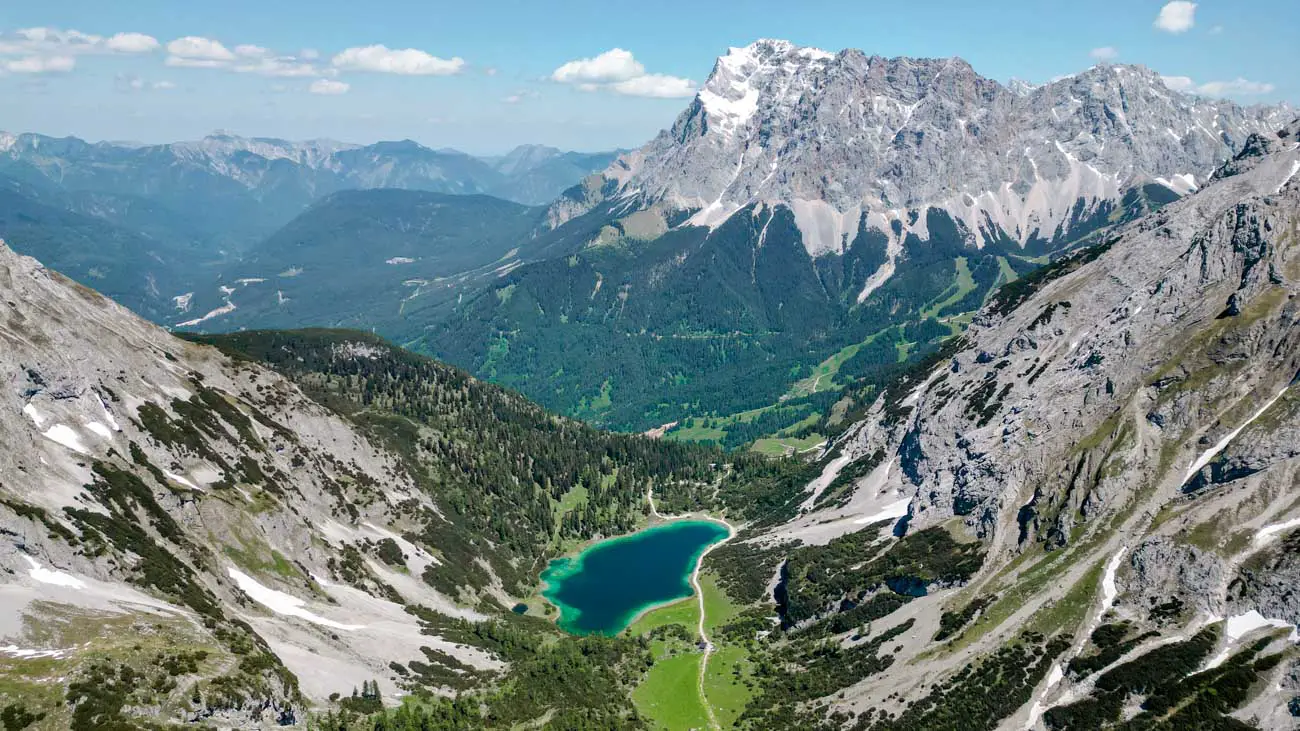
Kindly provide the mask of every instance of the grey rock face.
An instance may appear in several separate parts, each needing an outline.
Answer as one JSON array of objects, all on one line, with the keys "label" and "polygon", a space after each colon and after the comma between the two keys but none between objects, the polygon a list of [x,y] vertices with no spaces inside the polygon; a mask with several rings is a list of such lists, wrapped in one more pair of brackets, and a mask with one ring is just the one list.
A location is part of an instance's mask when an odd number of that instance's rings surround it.
[{"label": "grey rock face", "polygon": [[1155,537],[1145,541],[1134,550],[1128,561],[1131,569],[1123,582],[1123,593],[1137,607],[1150,607],[1174,598],[1189,601],[1190,607],[1210,616],[1224,616],[1224,594],[1227,583],[1224,561],[1213,554],[1195,547],[1178,543],[1166,537]]},{"label": "grey rock face", "polygon": [[[895,678],[859,685],[837,708],[859,712],[898,697],[922,697],[926,685],[1002,645],[1070,603],[1083,612],[1053,629],[1074,642],[1057,663],[1090,651],[1089,634],[1104,622],[1128,621],[1137,633],[1154,632],[1129,657],[1221,622],[1221,640],[1212,657],[1223,658],[1268,634],[1275,652],[1294,645],[1300,606],[1295,594],[1300,513],[1300,380],[1300,149],[1293,126],[1244,142],[1242,152],[1195,193],[1103,236],[1097,244],[1004,290],[982,310],[951,355],[915,374],[905,388],[887,388],[863,421],[847,430],[837,449],[855,460],[885,450],[885,476],[853,496],[910,495],[906,531],[940,526],[982,540],[990,551],[980,574],[956,596],[909,604],[911,616],[954,611],[977,596],[997,596],[1002,618],[967,643],[935,652],[926,644]],[[1004,721],[1005,728],[1040,728],[1043,709],[1086,697],[1094,680],[1066,675],[1043,683],[1025,709]],[[1286,672],[1280,665],[1260,683],[1268,687],[1237,714],[1261,728],[1279,728],[1293,691],[1278,688]],[[828,510],[801,516],[799,524],[853,526],[864,521]]]},{"label": "grey rock face", "polygon": [[1157,74],[1142,67],[1104,65],[1042,86],[1004,85],[981,76],[962,59],[883,58],[848,49],[837,54],[765,39],[722,56],[696,98],[668,130],[606,171],[622,195],[638,195],[645,205],[696,211],[690,222],[714,226],[745,205],[756,202],[787,205],[794,211],[807,249],[814,253],[840,252],[863,224],[897,236],[896,227],[927,239],[925,209],[943,208],[963,226],[973,245],[1005,235],[1021,243],[1037,238],[1049,241],[1083,215],[1117,203],[1126,190],[1152,181],[1183,195],[1198,186],[1254,132],[1276,129],[1291,118],[1283,108],[1243,108],[1230,102],[1195,98],[1168,89]]},{"label": "grey rock face", "polygon": [[[1098,259],[1072,274],[1052,278],[1031,298],[1005,316],[986,308],[965,336],[970,346],[934,373],[898,437],[905,457],[899,477],[920,490],[912,511],[917,525],[935,524],[956,515],[983,536],[997,532],[1007,513],[1032,501],[1037,533],[1066,532],[1079,520],[1168,479],[1179,489],[1196,475],[1188,467],[1290,383],[1300,366],[1300,339],[1295,328],[1297,314],[1288,297],[1300,290],[1300,253],[1287,233],[1296,225],[1300,187],[1292,174],[1300,155],[1291,144],[1244,174],[1227,178],[1112,235]],[[1279,444],[1271,458],[1286,459],[1293,449]],[[1241,315],[1224,315],[1229,300],[1236,298]],[[1059,264],[1055,269],[1066,274],[1073,267]]]}]

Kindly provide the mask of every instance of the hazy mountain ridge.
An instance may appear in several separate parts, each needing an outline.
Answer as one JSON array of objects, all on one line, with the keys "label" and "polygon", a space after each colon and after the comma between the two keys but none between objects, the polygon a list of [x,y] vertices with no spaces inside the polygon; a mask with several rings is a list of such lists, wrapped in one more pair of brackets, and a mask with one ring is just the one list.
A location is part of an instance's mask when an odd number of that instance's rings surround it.
[{"label": "hazy mountain ridge", "polygon": [[[251,268],[237,265],[264,243],[294,231],[294,219],[333,194],[356,189],[401,189],[459,195],[486,194],[544,204],[593,171],[606,166],[614,153],[575,153],[524,145],[502,161],[481,159],[452,150],[433,150],[410,141],[384,142],[364,146],[325,140],[298,142],[267,138],[246,138],[220,133],[196,141],[159,145],[90,143],[74,138],[57,139],[36,134],[4,135],[0,147],[0,184],[11,194],[10,213],[0,231],[17,250],[40,258],[158,322],[175,323],[190,321],[188,304],[207,312],[225,306],[226,287],[236,278],[266,278],[285,270],[227,277],[222,273]],[[84,227],[101,229],[105,240],[123,240],[116,257],[123,265],[106,265],[93,245],[70,245]],[[303,317],[292,324],[329,324],[345,320]],[[16,217],[19,210],[42,211],[39,216]],[[508,223],[501,235],[515,231]],[[294,265],[311,265],[308,258]]]},{"label": "hazy mountain ridge", "polygon": [[[163,321],[187,327],[228,331],[243,328],[320,326],[372,328],[378,326],[387,334],[400,332],[393,323],[417,322],[416,329],[450,307],[463,292],[471,292],[537,256],[532,244],[543,210],[483,195],[453,195],[410,190],[377,189],[340,191],[318,201],[236,264],[225,267],[215,290],[210,286],[193,290]],[[215,309],[234,306],[209,320],[192,322]]]},{"label": "hazy mountain ridge", "polygon": [[[586,175],[604,168],[617,152],[571,153],[538,145],[522,145],[501,158],[478,157],[452,149],[433,149],[409,140],[379,142],[363,145],[326,139],[295,141],[272,138],[250,138],[219,132],[199,140],[162,144],[90,143],[73,137],[55,138],[33,133],[5,134],[0,149],[0,167],[36,173],[71,190],[95,190],[152,195],[162,192],[155,179],[161,169],[178,167],[189,175],[207,175],[240,183],[252,198],[283,204],[312,199],[342,189],[395,187],[446,193],[482,193],[534,205],[547,202]],[[528,192],[531,198],[518,199],[511,191]]]}]

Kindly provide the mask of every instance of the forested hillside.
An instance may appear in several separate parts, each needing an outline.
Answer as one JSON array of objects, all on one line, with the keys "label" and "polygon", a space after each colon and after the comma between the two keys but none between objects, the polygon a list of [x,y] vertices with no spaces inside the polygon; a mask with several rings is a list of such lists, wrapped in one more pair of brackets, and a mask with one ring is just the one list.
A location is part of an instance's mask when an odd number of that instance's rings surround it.
[{"label": "forested hillside", "polygon": [[242,358],[267,364],[294,380],[309,396],[350,418],[401,456],[410,475],[437,503],[443,515],[422,518],[429,545],[464,545],[466,559],[435,568],[426,578],[439,587],[486,586],[490,577],[467,559],[476,554],[486,557],[508,592],[525,595],[546,561],[568,542],[625,533],[637,527],[647,510],[646,492],[652,488],[659,509],[669,513],[708,508],[740,518],[760,518],[791,503],[802,487],[806,472],[796,464],[786,467],[757,456],[728,457],[715,448],[601,431],[581,422],[551,414],[516,393],[479,380],[465,372],[393,346],[375,336],[350,331],[306,330],[247,332],[216,336],[189,336]]}]

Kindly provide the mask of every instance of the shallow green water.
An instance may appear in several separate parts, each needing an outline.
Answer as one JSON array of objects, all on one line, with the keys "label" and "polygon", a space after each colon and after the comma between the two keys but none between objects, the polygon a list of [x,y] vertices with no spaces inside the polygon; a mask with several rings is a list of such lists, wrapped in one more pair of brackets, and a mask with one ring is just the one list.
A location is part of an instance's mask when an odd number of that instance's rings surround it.
[{"label": "shallow green water", "polygon": [[542,594],[560,609],[559,627],[576,634],[618,634],[641,612],[650,607],[687,597],[693,594],[690,578],[703,552],[710,546],[726,538],[728,529],[715,522],[685,520],[672,522],[625,536],[597,543],[573,558],[564,558],[553,560],[540,577],[547,585]]}]

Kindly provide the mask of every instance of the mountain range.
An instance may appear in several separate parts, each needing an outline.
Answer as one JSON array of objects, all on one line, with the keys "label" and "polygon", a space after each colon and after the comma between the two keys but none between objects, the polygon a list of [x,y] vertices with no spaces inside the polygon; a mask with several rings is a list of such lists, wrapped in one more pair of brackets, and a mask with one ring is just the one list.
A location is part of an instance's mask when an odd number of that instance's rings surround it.
[{"label": "mountain range", "polygon": [[[178,311],[172,299],[192,290],[211,294],[220,307],[220,287],[232,266],[318,201],[340,191],[392,188],[454,194],[488,194],[533,205],[545,203],[593,171],[603,168],[616,153],[575,153],[534,145],[523,146],[500,158],[478,158],[453,150],[434,150],[407,140],[362,146],[327,140],[294,142],[217,133],[198,141],[156,145],[86,142],[79,139],[0,133],[0,188],[9,196],[8,217],[0,231],[19,250],[39,257],[157,321],[170,322]],[[106,241],[121,241],[118,252],[96,258],[93,247],[47,247],[49,239],[75,237],[91,229]]]},{"label": "mountain range", "polygon": [[[635,152],[586,155],[527,145],[498,158],[479,158],[404,141],[359,146],[329,141],[291,142],[217,134],[200,141],[167,145],[94,144],[29,135],[3,137],[0,180],[15,197],[6,232],[12,243],[161,324],[205,332],[272,327],[354,327],[370,330],[522,392],[550,409],[622,430],[662,429],[675,438],[780,451],[807,449],[840,429],[847,388],[879,388],[899,370],[963,329],[992,292],[1123,224],[1193,192],[1251,136],[1281,127],[1293,113],[1286,105],[1250,107],[1179,93],[1146,67],[1104,64],[1039,86],[988,80],[960,59],[881,58],[850,49],[835,53],[762,39],[725,54],[672,126]],[[53,246],[94,236],[115,247]]]},{"label": "mountain range", "polygon": [[672,127],[552,203],[540,237],[567,237],[573,255],[515,269],[440,323],[380,323],[381,330],[527,394],[550,407],[625,430],[679,423],[679,434],[736,444],[773,431],[795,429],[788,444],[816,443],[805,428],[850,381],[873,381],[962,328],[994,289],[1099,236],[1106,228],[1144,214],[1197,189],[1253,135],[1289,122],[1289,107],[1246,107],[1177,93],[1145,67],[1104,65],[1038,87],[1006,86],[981,76],[961,59],[880,58],[851,49],[835,54],[767,39],[728,52]]},{"label": "mountain range", "polygon": [[[333,330],[257,331],[179,338],[31,259],[0,245],[0,356],[8,382],[0,403],[0,569],[3,573],[0,717],[8,727],[98,729],[187,723],[223,727],[642,729],[654,726],[842,730],[1293,728],[1300,708],[1296,581],[1300,578],[1300,439],[1300,121],[1251,135],[1189,194],[1065,245],[1054,259],[998,286],[941,347],[837,395],[838,427],[804,459],[775,458],[598,430],[370,334]],[[576,546],[694,511],[731,523],[736,535],[701,558],[700,599],[657,609],[619,637],[564,636],[536,601],[541,569]],[[766,209],[607,248],[627,255],[706,228],[707,236],[782,220],[789,251],[807,254],[794,216]],[[667,703],[643,689],[664,677],[678,678]],[[708,709],[704,722],[676,723],[695,702]],[[555,229],[602,236],[576,218]],[[903,260],[881,290],[907,273]]]}]

